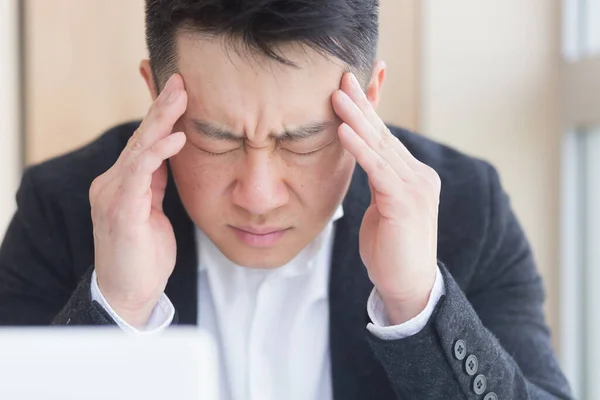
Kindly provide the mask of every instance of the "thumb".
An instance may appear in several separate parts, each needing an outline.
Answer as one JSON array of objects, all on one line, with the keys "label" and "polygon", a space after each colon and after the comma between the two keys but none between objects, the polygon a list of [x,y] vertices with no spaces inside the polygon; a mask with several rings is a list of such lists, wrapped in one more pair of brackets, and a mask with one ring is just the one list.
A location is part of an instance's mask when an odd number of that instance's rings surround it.
[{"label": "thumb", "polygon": [[376,192],[369,178],[369,185],[371,197],[371,205],[375,205],[376,203]]},{"label": "thumb", "polygon": [[163,204],[166,188],[168,177],[168,173],[167,169],[166,162],[163,162],[159,168],[154,172],[152,176],[151,189],[151,204],[153,208],[161,212],[163,211]]}]

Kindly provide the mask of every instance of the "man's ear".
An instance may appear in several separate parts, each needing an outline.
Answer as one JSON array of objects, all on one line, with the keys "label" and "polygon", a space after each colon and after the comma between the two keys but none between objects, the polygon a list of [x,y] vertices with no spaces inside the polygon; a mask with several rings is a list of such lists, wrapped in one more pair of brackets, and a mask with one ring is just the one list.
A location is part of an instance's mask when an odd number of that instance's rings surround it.
[{"label": "man's ear", "polygon": [[145,59],[141,61],[139,69],[140,73],[145,81],[151,96],[153,102],[158,96],[158,91],[155,84],[155,81],[150,63],[148,59]]},{"label": "man's ear", "polygon": [[366,91],[366,95],[369,100],[375,109],[379,103],[381,97],[381,93],[385,77],[387,67],[385,63],[379,60],[374,62],[373,71],[370,80],[369,84]]}]

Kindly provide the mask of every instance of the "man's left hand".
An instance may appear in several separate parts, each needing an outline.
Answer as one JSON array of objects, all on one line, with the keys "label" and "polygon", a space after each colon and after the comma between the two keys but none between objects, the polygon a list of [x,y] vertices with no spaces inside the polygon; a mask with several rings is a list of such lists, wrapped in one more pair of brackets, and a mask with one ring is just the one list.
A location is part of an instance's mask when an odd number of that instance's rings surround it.
[{"label": "man's left hand", "polygon": [[342,80],[341,88],[332,95],[334,110],[343,121],[337,132],[343,145],[355,158],[368,175],[371,193],[371,203],[364,215],[360,231],[359,245],[361,258],[367,269],[370,278],[383,301],[389,321],[393,325],[401,324],[416,316],[425,308],[435,281],[437,270],[437,236],[438,210],[441,184],[440,179],[435,171],[415,158],[408,150],[389,130],[378,115],[353,74],[347,72]]}]

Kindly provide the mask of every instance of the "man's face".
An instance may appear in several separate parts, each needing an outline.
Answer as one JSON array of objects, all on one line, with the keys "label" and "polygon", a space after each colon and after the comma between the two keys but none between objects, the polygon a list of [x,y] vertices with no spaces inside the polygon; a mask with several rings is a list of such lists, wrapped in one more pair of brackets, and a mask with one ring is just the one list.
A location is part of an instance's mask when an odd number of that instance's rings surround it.
[{"label": "man's face", "polygon": [[286,66],[257,54],[240,54],[225,46],[221,40],[201,39],[198,35],[181,34],[178,41],[179,67],[188,97],[187,111],[173,129],[185,132],[188,141],[181,152],[171,159],[171,166],[181,199],[192,220],[211,240],[227,258],[239,265],[258,268],[275,268],[287,263],[321,232],[346,194],[356,161],[342,146],[336,133],[340,123],[331,106],[331,95],[338,88],[344,71],[342,66],[304,47],[288,47],[284,49],[285,56],[295,62],[299,68]]}]

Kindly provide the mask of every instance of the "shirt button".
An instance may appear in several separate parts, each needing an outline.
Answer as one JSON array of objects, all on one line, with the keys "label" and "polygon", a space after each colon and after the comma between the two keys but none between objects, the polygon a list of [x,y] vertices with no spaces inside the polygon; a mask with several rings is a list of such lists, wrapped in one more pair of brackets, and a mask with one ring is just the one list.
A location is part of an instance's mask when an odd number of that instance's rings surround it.
[{"label": "shirt button", "polygon": [[454,348],[454,355],[457,360],[463,360],[466,356],[466,344],[464,340],[463,340],[458,339],[455,343]]},{"label": "shirt button", "polygon": [[475,377],[475,378],[473,382],[473,391],[478,395],[484,393],[487,387],[487,380],[485,376],[481,374],[480,374]]},{"label": "shirt button", "polygon": [[465,368],[466,372],[469,376],[473,376],[477,373],[478,367],[478,360],[476,356],[475,355],[471,355],[466,359],[465,364]]},{"label": "shirt button", "polygon": [[498,400],[498,397],[495,392],[489,392],[484,398],[484,400]]}]

